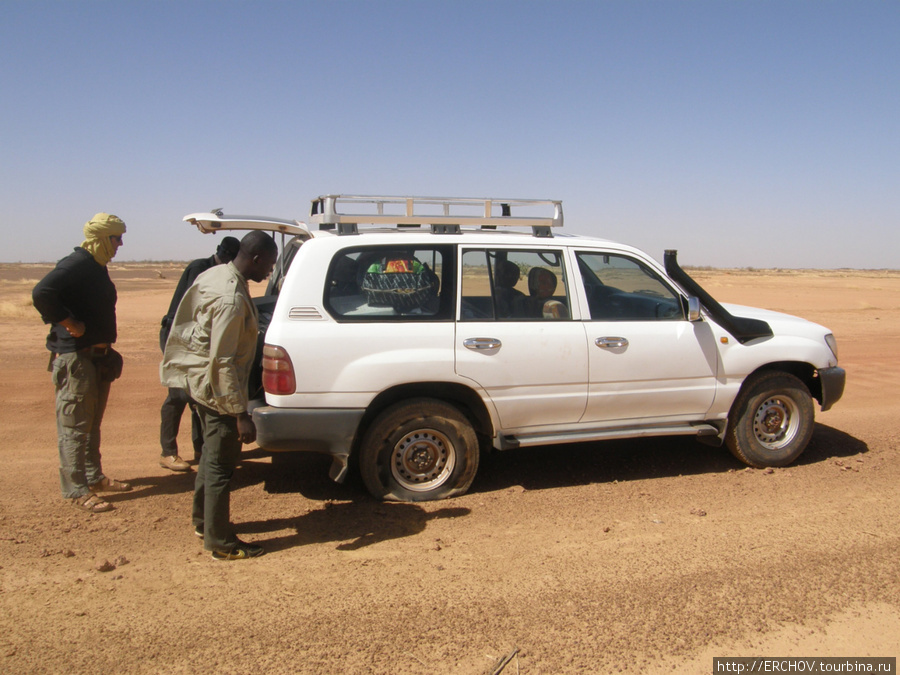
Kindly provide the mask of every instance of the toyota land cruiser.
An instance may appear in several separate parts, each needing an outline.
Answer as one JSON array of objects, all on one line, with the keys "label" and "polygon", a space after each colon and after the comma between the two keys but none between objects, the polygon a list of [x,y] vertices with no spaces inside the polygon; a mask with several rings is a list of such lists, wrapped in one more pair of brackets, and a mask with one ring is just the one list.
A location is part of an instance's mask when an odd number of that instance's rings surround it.
[{"label": "toyota land cruiser", "polygon": [[802,454],[814,430],[814,399],[824,412],[842,396],[846,374],[838,365],[836,340],[828,329],[800,318],[764,310],[719,304],[678,265],[675,251],[666,252],[663,266],[639,250],[613,241],[562,234],[563,214],[560,201],[326,195],[313,200],[308,222],[196,213],[184,218],[204,230],[266,228],[290,238],[260,308],[265,327],[260,377],[264,392],[253,412],[260,447],[273,451],[315,451],[333,457],[331,477],[343,481],[354,458],[367,488],[376,498],[417,501],[459,496],[471,486],[483,451],[556,443],[653,436],[693,435],[706,442],[726,445],[737,458],[753,467],[784,466]]}]

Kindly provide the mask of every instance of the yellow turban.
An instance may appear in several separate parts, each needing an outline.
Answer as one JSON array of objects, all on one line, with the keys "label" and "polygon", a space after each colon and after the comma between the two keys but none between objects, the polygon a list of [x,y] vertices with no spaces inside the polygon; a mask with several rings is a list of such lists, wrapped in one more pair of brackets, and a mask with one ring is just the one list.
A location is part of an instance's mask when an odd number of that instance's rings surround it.
[{"label": "yellow turban", "polygon": [[114,257],[116,250],[108,237],[113,236],[120,236],[125,233],[126,227],[123,221],[116,216],[101,212],[96,214],[93,218],[84,225],[84,231],[85,241],[82,242],[81,247],[88,251],[100,265],[106,266],[110,260]]}]

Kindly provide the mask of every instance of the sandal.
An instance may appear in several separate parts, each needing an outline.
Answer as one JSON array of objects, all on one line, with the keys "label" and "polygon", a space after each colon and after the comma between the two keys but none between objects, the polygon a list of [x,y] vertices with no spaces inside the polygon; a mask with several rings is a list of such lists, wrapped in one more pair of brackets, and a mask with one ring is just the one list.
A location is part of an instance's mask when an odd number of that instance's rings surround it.
[{"label": "sandal", "polygon": [[89,489],[93,492],[122,492],[131,491],[132,488],[130,484],[125,482],[119,481],[104,476],[99,482],[89,486]]},{"label": "sandal", "polygon": [[92,513],[98,513],[113,510],[114,506],[92,492],[85,495],[71,499],[73,505],[82,510]]}]

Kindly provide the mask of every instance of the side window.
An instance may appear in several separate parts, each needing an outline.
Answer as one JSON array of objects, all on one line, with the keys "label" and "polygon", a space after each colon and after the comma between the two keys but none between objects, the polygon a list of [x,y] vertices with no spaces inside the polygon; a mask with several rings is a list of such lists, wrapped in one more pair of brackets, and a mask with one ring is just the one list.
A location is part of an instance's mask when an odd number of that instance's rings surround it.
[{"label": "side window", "polygon": [[508,321],[565,320],[570,318],[569,290],[561,251],[547,250],[527,250],[477,249],[463,252],[461,320],[483,321],[488,320]]},{"label": "side window", "polygon": [[641,263],[625,256],[607,254],[580,252],[576,256],[587,296],[592,319],[610,321],[655,320],[679,320],[684,318],[680,296],[671,289],[655,271]]},{"label": "side window", "polygon": [[335,318],[353,320],[404,320],[449,318],[453,300],[442,296],[446,251],[439,248],[396,248],[370,247],[342,251],[332,260],[326,281],[325,306]]}]

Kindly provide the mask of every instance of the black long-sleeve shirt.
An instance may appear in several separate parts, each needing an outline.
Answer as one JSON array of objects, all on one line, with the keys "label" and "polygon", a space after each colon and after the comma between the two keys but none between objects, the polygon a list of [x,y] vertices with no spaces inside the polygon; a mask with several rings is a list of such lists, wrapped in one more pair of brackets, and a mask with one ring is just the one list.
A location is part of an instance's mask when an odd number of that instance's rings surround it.
[{"label": "black long-sleeve shirt", "polygon": [[186,292],[193,284],[196,279],[200,274],[213,267],[217,264],[215,256],[211,256],[207,258],[194,259],[184,270],[171,300],[169,308],[166,314],[170,319],[174,317],[179,304]]},{"label": "black long-sleeve shirt", "polygon": [[[52,324],[45,346],[53,353],[67,353],[96,344],[113,343],[117,340],[116,306],[117,292],[106,267],[97,263],[89,252],[79,246],[73,253],[59,261],[54,269],[45,276],[34,288],[32,294],[33,303],[45,323]],[[85,333],[79,338],[73,338],[59,322],[70,317],[85,324]]]}]

